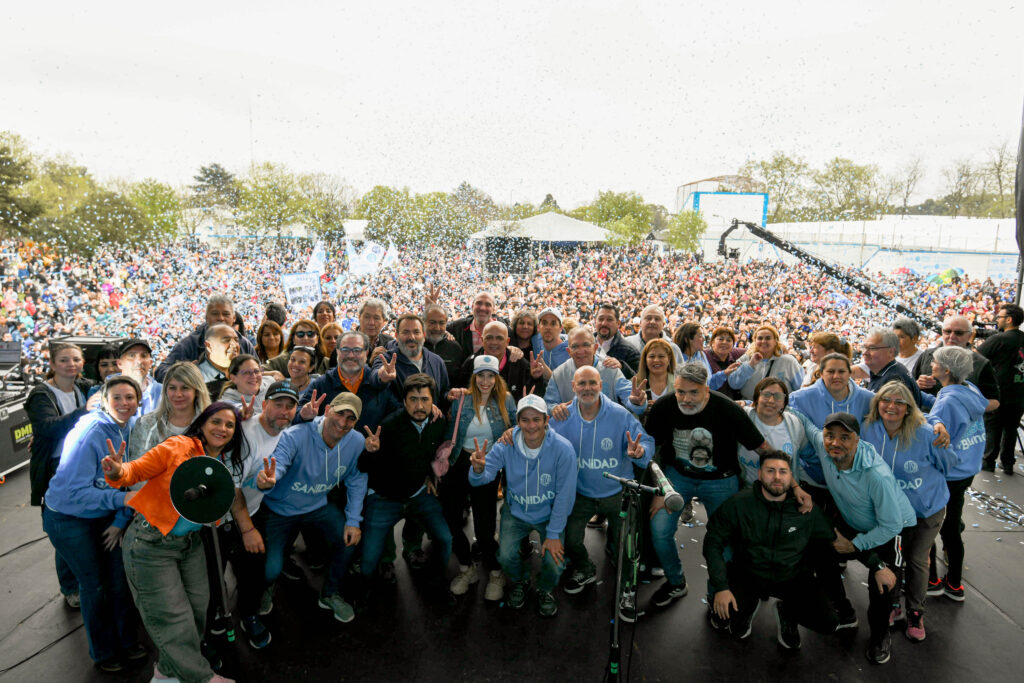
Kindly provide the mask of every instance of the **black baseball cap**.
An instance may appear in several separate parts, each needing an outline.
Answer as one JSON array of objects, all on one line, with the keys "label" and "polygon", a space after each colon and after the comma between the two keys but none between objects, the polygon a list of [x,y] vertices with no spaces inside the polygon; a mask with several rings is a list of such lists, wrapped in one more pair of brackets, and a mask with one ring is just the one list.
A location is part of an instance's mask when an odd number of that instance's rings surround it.
[{"label": "black baseball cap", "polygon": [[299,400],[299,394],[288,380],[283,381],[277,381],[270,385],[265,396],[266,401],[281,397],[287,397],[293,399],[297,404]]},{"label": "black baseball cap", "polygon": [[128,338],[121,342],[118,348],[118,355],[119,357],[125,354],[130,348],[137,346],[143,346],[152,356],[152,348],[147,340],[140,338]]},{"label": "black baseball cap", "polygon": [[860,426],[858,421],[852,414],[845,412],[836,412],[829,415],[824,421],[823,428],[827,427],[833,424],[838,424],[847,430],[858,435],[860,434]]}]

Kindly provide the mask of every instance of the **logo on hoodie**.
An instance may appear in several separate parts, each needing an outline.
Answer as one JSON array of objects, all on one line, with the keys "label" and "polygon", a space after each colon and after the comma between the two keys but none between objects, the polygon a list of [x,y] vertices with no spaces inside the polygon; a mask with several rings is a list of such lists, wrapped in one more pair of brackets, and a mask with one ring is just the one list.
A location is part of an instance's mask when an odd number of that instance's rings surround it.
[{"label": "logo on hoodie", "polygon": [[601,440],[601,448],[606,451],[613,450],[614,444],[611,438],[606,437]]},{"label": "logo on hoodie", "polygon": [[919,468],[916,462],[911,460],[907,460],[904,464],[903,468],[906,473],[911,474],[916,473]]},{"label": "logo on hoodie", "polygon": [[551,475],[547,473],[540,474],[540,483],[542,486],[546,486],[550,485],[551,481]]}]

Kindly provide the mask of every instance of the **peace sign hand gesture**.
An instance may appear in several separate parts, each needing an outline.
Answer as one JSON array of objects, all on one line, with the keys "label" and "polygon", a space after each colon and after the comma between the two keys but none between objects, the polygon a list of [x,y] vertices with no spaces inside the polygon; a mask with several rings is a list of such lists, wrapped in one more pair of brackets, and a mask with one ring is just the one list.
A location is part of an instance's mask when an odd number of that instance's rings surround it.
[{"label": "peace sign hand gesture", "polygon": [[647,383],[647,379],[639,380],[637,376],[634,376],[632,380],[632,390],[629,399],[629,401],[635,405],[644,405],[646,401],[646,395],[645,390]]},{"label": "peace sign hand gesture", "polygon": [[248,404],[243,396],[240,397],[242,406],[241,411],[241,416],[243,421],[249,420],[254,414],[254,408],[257,396],[255,394]]},{"label": "peace sign hand gesture", "polygon": [[630,458],[639,459],[643,457],[645,453],[644,446],[640,445],[641,433],[638,432],[635,441],[631,436],[630,432],[627,431],[626,434],[628,446],[627,447],[627,454]]},{"label": "peace sign hand gesture", "polygon": [[380,448],[380,438],[381,426],[377,427],[376,432],[371,432],[368,426],[363,426],[367,436],[365,439],[364,447],[367,452],[377,452]]},{"label": "peace sign hand gesture", "polygon": [[437,304],[440,297],[440,288],[431,284],[430,286],[425,289],[425,295],[424,297],[426,305]]},{"label": "peace sign hand gesture", "polygon": [[552,372],[550,368],[543,359],[543,355],[537,356],[532,350],[530,353],[530,360],[531,376],[537,378],[541,377],[548,379],[552,376]]},{"label": "peace sign hand gesture", "polygon": [[112,441],[107,438],[106,443],[109,455],[104,457],[101,462],[101,465],[105,475],[113,480],[118,480],[122,477],[123,471],[122,464],[124,455],[126,448],[126,443],[122,441],[119,449],[115,451]]},{"label": "peace sign hand gesture", "polygon": [[382,361],[382,364],[378,370],[378,377],[381,382],[388,383],[396,379],[397,375],[396,367],[397,359],[397,354],[393,353],[389,362],[386,360]]},{"label": "peace sign hand gesture", "polygon": [[276,457],[272,457],[263,459],[264,467],[257,475],[256,484],[259,489],[263,490],[267,490],[273,487],[276,483]]},{"label": "peace sign hand gesture", "polygon": [[474,444],[475,448],[470,457],[470,462],[474,471],[478,474],[482,474],[484,471],[486,463],[486,455],[488,442],[485,438],[482,447],[476,438],[474,438]]},{"label": "peace sign hand gesture", "polygon": [[315,418],[319,413],[320,406],[326,398],[326,393],[318,396],[318,392],[314,389],[312,393],[310,401],[303,406],[300,411],[300,416],[304,421],[309,421]]}]

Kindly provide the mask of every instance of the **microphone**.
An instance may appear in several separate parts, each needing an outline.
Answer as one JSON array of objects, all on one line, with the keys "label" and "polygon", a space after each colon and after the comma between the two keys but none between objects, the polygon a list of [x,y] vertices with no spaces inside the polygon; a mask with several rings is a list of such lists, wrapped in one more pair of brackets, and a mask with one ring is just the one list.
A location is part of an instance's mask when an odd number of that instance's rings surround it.
[{"label": "microphone", "polygon": [[685,505],[683,497],[675,491],[671,484],[660,468],[656,463],[651,462],[649,466],[656,484],[665,498],[665,506],[671,512],[676,512],[682,510]]},{"label": "microphone", "polygon": [[187,489],[182,494],[184,499],[191,502],[203,497],[210,496],[212,492],[205,484],[201,484],[195,487]]}]

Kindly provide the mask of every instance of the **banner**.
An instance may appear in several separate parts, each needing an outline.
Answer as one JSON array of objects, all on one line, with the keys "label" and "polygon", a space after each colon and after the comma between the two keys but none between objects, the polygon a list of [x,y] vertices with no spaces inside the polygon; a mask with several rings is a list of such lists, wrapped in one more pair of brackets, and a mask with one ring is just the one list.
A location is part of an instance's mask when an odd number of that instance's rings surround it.
[{"label": "banner", "polygon": [[282,288],[285,294],[288,305],[296,314],[308,307],[314,306],[321,298],[320,277],[319,273],[313,272],[287,274],[281,276]]},{"label": "banner", "polygon": [[326,258],[324,244],[321,239],[315,245],[308,262],[306,272],[313,273],[317,273],[322,276],[326,269]]}]

